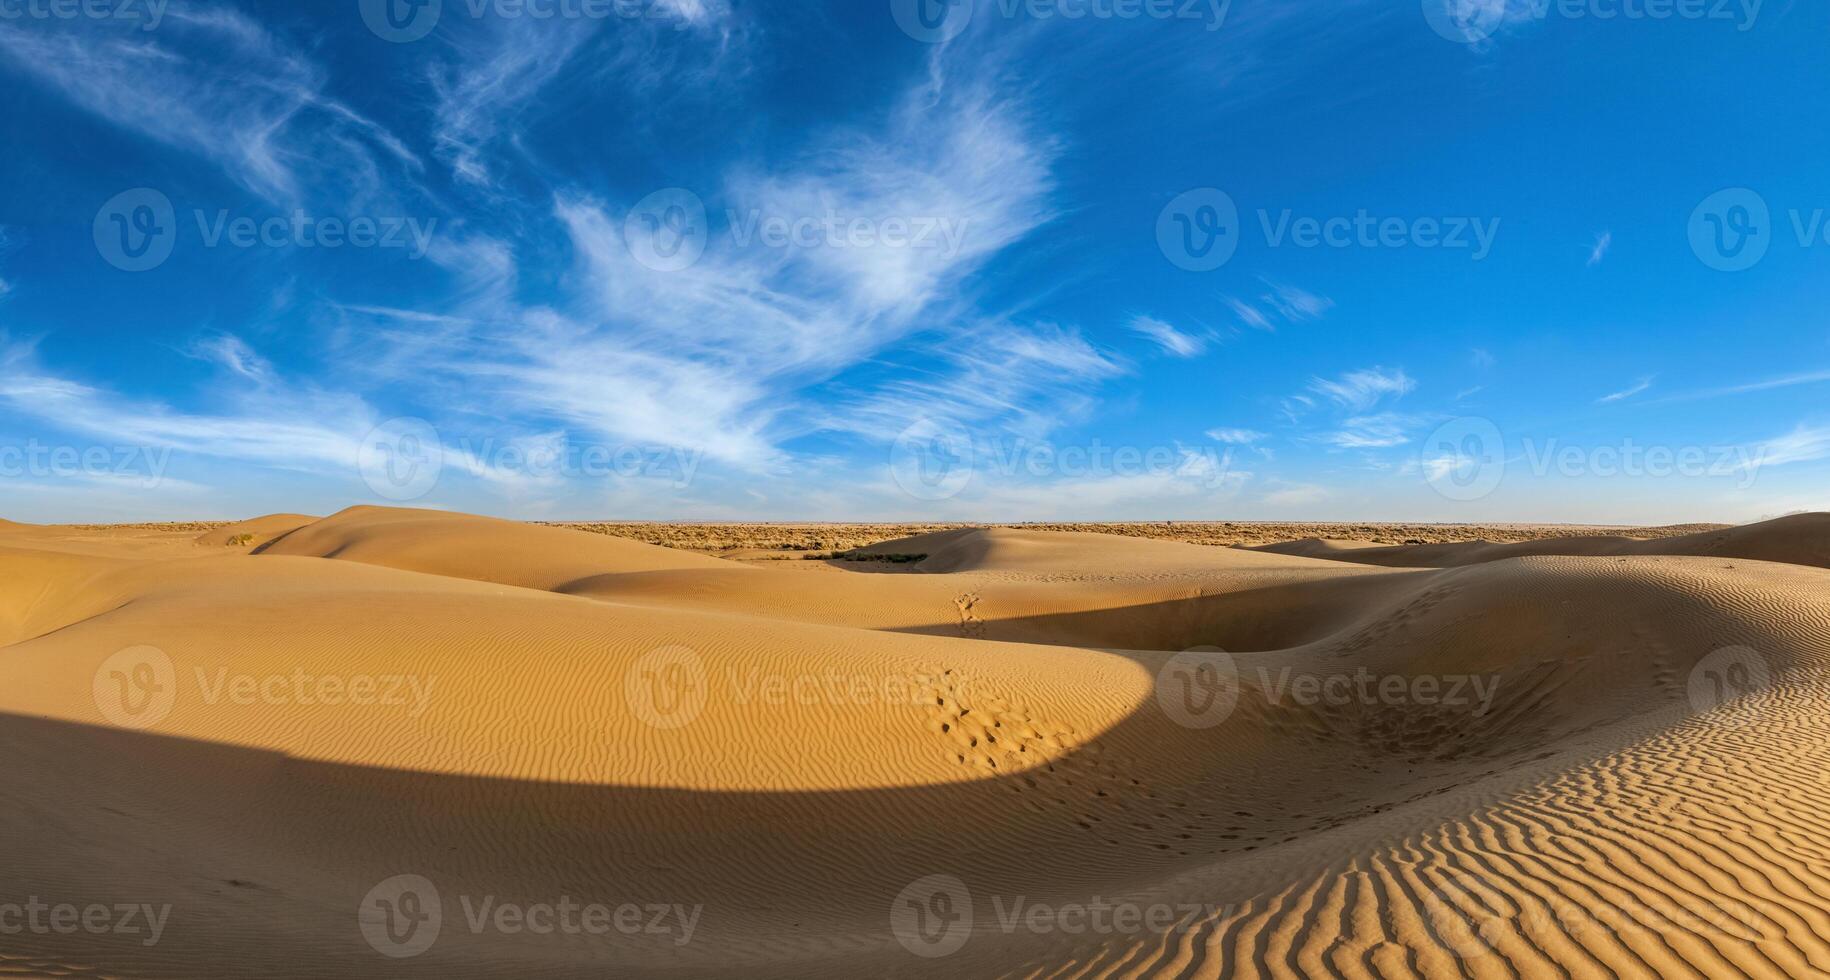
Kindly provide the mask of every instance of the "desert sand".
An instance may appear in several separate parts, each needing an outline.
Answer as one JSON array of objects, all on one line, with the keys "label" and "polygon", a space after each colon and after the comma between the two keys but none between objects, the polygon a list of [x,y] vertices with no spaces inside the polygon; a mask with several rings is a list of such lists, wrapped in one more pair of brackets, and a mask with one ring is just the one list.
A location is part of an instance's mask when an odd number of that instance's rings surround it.
[{"label": "desert sand", "polygon": [[0,822],[0,975],[102,977],[1231,977],[1803,976],[1830,975],[1830,515],[1653,538],[1559,534],[1530,542],[1397,545],[1316,539],[1251,550],[1081,530],[933,527],[911,537],[834,540],[844,560],[755,561],[768,546],[720,557],[601,532],[362,506],[321,519],[283,514],[229,526],[0,527]]}]

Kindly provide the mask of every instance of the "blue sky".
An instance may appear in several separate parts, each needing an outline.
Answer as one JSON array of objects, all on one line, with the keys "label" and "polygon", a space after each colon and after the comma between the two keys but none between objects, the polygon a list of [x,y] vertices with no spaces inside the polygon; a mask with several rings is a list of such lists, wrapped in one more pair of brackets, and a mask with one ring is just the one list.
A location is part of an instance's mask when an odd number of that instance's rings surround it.
[{"label": "blue sky", "polygon": [[1231,0],[727,2],[723,0],[338,0],[311,4],[0,0],[0,481],[6,518],[33,521],[222,518],[392,502],[530,518],[741,519],[1212,519],[1738,521],[1830,506],[1830,275],[1829,66],[1821,55],[1830,9],[1788,0]]}]

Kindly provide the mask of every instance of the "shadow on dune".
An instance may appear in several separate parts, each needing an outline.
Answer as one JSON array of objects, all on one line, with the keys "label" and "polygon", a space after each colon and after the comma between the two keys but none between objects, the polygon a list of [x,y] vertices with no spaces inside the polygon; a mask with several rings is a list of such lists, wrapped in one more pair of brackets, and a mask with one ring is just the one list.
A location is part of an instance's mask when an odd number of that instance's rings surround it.
[{"label": "shadow on dune", "polygon": [[[754,976],[800,976],[799,958],[850,974],[834,954],[866,956],[871,975],[956,975],[963,962],[996,962],[1004,953],[988,938],[973,959],[919,960],[895,944],[887,915],[900,889],[927,875],[956,875],[980,896],[1112,896],[1175,870],[1266,845],[1270,832],[1212,802],[1198,784],[1230,777],[1198,769],[1179,774],[1117,768],[1097,750],[1069,753],[1032,772],[944,785],[823,792],[718,792],[436,775],[310,761],[262,750],[13,715],[0,715],[0,750],[9,759],[0,860],[30,892],[82,902],[172,903],[167,935],[154,949],[109,936],[12,936],[8,949],[54,962],[83,962],[119,976],[541,976],[593,965],[625,976],[661,972],[728,976],[733,963],[755,960]],[[552,902],[565,894],[581,902],[704,905],[697,936],[686,947],[646,935],[567,947],[488,932],[479,940],[466,934],[458,896],[521,903]],[[441,890],[447,938],[415,960],[386,960],[367,945],[358,929],[357,909],[372,886],[399,873],[424,875]],[[1167,722],[1141,711],[1101,738],[1102,744],[1138,744],[1161,738]],[[1239,783],[1242,799],[1265,789]]]}]

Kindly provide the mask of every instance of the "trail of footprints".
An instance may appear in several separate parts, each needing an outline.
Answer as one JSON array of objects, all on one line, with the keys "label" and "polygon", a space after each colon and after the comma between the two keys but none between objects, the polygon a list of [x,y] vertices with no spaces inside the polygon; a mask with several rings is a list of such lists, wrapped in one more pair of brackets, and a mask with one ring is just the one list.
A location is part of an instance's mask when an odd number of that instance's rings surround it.
[{"label": "trail of footprints", "polygon": [[[1006,787],[1034,814],[1056,813],[1111,847],[1134,847],[1182,856],[1252,850],[1274,842],[1256,827],[1262,816],[1246,810],[1221,812],[1198,807],[1194,788],[1155,788],[1130,775],[1140,762],[1047,718],[1018,699],[979,692],[956,670],[929,667],[917,677],[924,687],[927,731],[943,738],[954,762],[987,774],[1007,777]],[[1289,814],[1261,815],[1281,824]]]}]

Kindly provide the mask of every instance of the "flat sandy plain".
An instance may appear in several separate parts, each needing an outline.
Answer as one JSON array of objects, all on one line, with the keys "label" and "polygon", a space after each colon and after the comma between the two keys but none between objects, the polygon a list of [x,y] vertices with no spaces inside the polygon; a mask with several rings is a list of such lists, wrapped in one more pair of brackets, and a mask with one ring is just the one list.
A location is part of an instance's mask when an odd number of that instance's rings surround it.
[{"label": "flat sandy plain", "polygon": [[356,508],[323,519],[283,514],[234,525],[0,528],[0,975],[107,977],[1212,977],[1821,976],[1830,967],[1830,515],[1797,515],[1758,525],[1641,530],[1363,525],[1032,526],[532,525],[426,511]]}]

